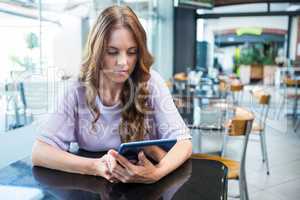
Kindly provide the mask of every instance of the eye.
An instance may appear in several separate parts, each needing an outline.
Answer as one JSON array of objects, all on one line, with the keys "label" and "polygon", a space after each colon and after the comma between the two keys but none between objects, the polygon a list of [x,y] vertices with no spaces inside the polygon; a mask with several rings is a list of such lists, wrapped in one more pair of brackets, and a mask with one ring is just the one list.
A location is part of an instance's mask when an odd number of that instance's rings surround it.
[{"label": "eye", "polygon": [[131,49],[133,50],[130,50],[126,53],[129,55],[136,55],[137,54],[137,50],[135,49]]},{"label": "eye", "polygon": [[118,53],[118,51],[113,49],[107,49],[106,53],[109,55],[117,55]]}]

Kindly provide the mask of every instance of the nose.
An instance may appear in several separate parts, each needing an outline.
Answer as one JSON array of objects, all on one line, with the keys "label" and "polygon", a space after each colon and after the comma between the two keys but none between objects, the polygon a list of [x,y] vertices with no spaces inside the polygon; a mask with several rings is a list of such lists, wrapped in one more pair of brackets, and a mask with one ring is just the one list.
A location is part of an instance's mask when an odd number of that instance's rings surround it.
[{"label": "nose", "polygon": [[126,65],[127,61],[127,55],[124,53],[120,53],[117,58],[117,64],[120,65]]}]

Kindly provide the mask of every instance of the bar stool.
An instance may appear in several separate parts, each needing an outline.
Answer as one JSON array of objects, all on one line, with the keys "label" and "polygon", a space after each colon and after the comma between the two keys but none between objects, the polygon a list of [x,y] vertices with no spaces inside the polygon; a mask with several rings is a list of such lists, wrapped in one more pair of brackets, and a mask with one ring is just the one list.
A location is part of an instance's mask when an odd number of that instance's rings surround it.
[{"label": "bar stool", "polygon": [[258,119],[254,121],[251,133],[256,134],[258,134],[260,138],[261,149],[262,157],[262,161],[267,163],[266,164],[267,169],[267,173],[269,176],[269,164],[267,151],[266,138],[265,127],[266,129],[266,120],[268,116],[270,104],[270,98],[271,98],[270,94],[269,94],[263,90],[253,90],[249,92],[252,94],[252,98],[257,102],[259,108],[256,113],[256,106],[255,105],[251,106],[254,108],[252,109],[256,114],[257,113],[255,118]]},{"label": "bar stool", "polygon": [[244,85],[238,80],[233,80],[230,84],[229,89],[232,97],[232,101],[234,105],[240,105],[241,102],[243,97],[243,93]]},{"label": "bar stool", "polygon": [[[277,118],[279,118],[280,113],[281,114],[284,107],[288,102],[290,100],[294,101],[293,102],[293,117],[296,118],[296,114],[298,106],[298,101],[300,98],[299,90],[300,82],[300,78],[299,80],[293,79],[289,77],[287,77],[283,79],[283,95],[282,100],[279,107]],[[288,92],[288,88],[290,88],[292,87],[294,88],[294,92]]]},{"label": "bar stool", "polygon": [[226,148],[226,140],[224,137],[224,146],[222,150],[222,155],[218,156],[205,154],[193,154],[191,158],[201,159],[216,160],[222,162],[228,169],[228,179],[235,180],[239,180],[240,198],[244,200],[248,200],[249,198],[247,186],[246,173],[246,154],[249,137],[251,131],[254,118],[253,114],[245,109],[238,106],[235,111],[235,115],[230,121],[226,130],[225,137],[232,136],[232,137],[239,136],[244,136],[243,143],[242,154],[240,162],[224,157],[224,153]]}]

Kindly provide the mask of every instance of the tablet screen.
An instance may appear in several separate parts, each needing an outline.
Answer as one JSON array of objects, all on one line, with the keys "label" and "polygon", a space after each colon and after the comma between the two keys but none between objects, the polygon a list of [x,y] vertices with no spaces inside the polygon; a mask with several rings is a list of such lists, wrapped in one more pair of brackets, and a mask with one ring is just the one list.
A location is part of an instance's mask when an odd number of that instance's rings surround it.
[{"label": "tablet screen", "polygon": [[178,139],[161,139],[157,140],[149,140],[133,142],[125,143],[121,144],[119,148],[118,152],[129,160],[138,160],[138,153],[144,149],[144,148],[152,146],[157,146],[161,148],[166,151],[168,151],[176,144],[177,140]]}]

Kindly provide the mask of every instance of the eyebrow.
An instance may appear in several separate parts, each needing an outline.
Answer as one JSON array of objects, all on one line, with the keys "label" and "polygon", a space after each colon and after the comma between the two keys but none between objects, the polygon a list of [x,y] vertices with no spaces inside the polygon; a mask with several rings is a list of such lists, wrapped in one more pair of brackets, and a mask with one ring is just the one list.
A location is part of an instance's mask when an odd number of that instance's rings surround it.
[{"label": "eyebrow", "polygon": [[[109,49],[113,49],[118,50],[118,48],[116,47],[110,46],[106,47]],[[126,50],[139,49],[137,47],[131,47]]]}]

